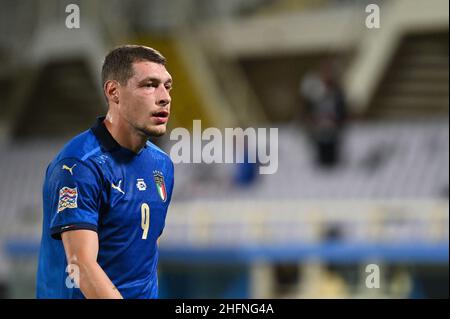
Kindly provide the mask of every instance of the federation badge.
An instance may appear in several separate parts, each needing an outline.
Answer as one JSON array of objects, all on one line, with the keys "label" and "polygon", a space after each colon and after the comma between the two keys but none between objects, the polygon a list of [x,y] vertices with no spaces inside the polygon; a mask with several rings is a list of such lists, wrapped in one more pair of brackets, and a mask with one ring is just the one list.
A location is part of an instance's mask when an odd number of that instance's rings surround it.
[{"label": "federation badge", "polygon": [[77,208],[77,199],[78,195],[77,188],[74,188],[64,187],[60,189],[59,193],[58,212],[60,212],[67,208]]},{"label": "federation badge", "polygon": [[153,171],[154,179],[156,186],[158,192],[163,202],[165,202],[167,199],[167,194],[165,185],[164,180],[163,174],[159,171]]}]

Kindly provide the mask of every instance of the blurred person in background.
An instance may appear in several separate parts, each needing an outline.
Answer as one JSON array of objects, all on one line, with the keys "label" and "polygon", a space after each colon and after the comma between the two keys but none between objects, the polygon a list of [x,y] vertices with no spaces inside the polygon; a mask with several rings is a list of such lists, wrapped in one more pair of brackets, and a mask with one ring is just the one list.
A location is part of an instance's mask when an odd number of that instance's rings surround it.
[{"label": "blurred person in background", "polygon": [[[249,139],[244,139],[243,152],[244,152],[243,157],[243,163],[237,163],[236,166],[234,178],[234,184],[240,187],[249,187],[255,184],[257,180],[258,176],[258,171],[260,164],[258,158],[255,159],[256,162],[250,161],[250,157],[249,152],[251,152],[249,148],[257,145],[250,145]],[[256,146],[254,150],[257,150]]]},{"label": "blurred person in background", "polygon": [[333,167],[340,162],[340,147],[343,129],[347,115],[344,95],[339,83],[336,65],[334,61],[330,60],[326,60],[322,64],[319,71],[307,73],[300,83],[300,94],[304,104],[304,111],[307,128],[316,149],[317,162],[321,168]]},{"label": "blurred person in background", "polygon": [[149,47],[126,45],[112,50],[105,58],[102,70],[103,89],[108,105],[107,116],[98,118],[94,126],[69,141],[47,168],[43,189],[43,227],[37,275],[37,298],[158,298],[157,266],[158,262],[158,240],[163,230],[174,183],[174,168],[169,156],[147,140],[165,134],[170,111],[172,79],[165,66],[166,60],[159,52]]}]

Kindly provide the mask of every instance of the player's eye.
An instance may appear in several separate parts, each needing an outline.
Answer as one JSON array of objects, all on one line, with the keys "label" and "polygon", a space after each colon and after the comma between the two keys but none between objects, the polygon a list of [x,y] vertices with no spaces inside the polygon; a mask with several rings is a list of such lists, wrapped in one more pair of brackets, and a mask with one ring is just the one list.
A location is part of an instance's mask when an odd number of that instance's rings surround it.
[{"label": "player's eye", "polygon": [[144,87],[150,88],[152,87],[156,88],[157,86],[157,84],[150,82],[146,83],[145,82]]}]

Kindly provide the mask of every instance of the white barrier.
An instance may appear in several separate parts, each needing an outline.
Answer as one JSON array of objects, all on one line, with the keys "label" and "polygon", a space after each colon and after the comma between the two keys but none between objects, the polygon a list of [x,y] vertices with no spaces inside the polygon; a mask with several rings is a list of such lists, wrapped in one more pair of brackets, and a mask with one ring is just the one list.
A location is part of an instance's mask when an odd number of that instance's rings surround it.
[{"label": "white barrier", "polygon": [[162,247],[179,246],[204,247],[234,247],[244,245],[261,245],[266,246],[315,244],[324,240],[334,232],[342,242],[366,244],[405,244],[418,243],[431,244],[449,242],[449,201],[432,201],[424,200],[400,201],[396,200],[386,201],[283,201],[187,202],[174,202],[169,210],[162,242]]}]

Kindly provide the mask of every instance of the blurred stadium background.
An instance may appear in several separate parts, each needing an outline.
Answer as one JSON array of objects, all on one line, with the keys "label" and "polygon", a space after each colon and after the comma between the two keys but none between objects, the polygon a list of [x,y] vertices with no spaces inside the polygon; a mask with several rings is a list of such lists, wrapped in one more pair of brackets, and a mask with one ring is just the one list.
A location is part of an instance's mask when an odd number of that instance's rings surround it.
[{"label": "blurred stadium background", "polygon": [[[275,175],[257,175],[256,164],[176,164],[175,190],[161,244],[160,273],[160,297],[170,298],[448,298],[449,198],[449,91],[448,1],[444,0],[278,0],[158,0],[24,1],[0,0],[0,298],[34,298],[35,274],[42,219],[41,188],[46,166],[67,139],[90,126],[106,110],[100,86],[100,67],[105,53],[118,44],[137,43],[155,47],[169,59],[168,68],[175,80],[170,128],[185,127],[191,130],[193,119],[202,119],[202,127],[279,127],[279,169]],[[80,29],[67,29],[65,7],[72,2],[80,7]],[[380,29],[367,29],[365,7],[372,2],[380,7]],[[380,271],[380,289],[370,289],[365,286],[368,264],[378,264]],[[155,142],[169,153],[171,143],[168,136]]]}]

